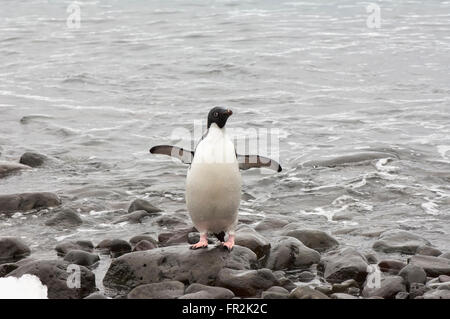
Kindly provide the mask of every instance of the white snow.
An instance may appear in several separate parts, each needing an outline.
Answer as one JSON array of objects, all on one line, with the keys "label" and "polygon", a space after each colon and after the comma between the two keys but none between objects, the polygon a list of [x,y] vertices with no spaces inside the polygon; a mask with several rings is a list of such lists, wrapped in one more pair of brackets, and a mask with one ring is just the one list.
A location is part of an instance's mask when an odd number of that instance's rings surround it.
[{"label": "white snow", "polygon": [[38,277],[30,274],[25,274],[19,278],[13,277],[0,278],[0,299],[48,299],[47,294],[47,286],[43,285]]}]

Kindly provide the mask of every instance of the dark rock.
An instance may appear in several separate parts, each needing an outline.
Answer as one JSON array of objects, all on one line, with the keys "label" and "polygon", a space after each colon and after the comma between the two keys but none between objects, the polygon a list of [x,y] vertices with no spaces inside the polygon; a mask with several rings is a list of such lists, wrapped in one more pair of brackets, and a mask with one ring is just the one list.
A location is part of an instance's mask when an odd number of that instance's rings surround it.
[{"label": "dark rock", "polygon": [[329,296],[333,299],[359,299],[359,298],[349,294],[343,293],[334,293]]},{"label": "dark rock", "polygon": [[217,278],[216,285],[227,288],[234,292],[235,295],[242,297],[255,297],[260,295],[262,291],[279,284],[279,282],[273,274],[271,270],[265,268],[256,270],[236,270],[227,268],[223,268],[219,273]]},{"label": "dark rock", "polygon": [[[188,240],[187,238],[188,243],[192,245],[192,244],[196,244],[200,239],[200,234],[197,232],[189,232],[188,235]],[[208,244],[213,244],[214,242],[215,241],[208,237]]]},{"label": "dark rock", "polygon": [[135,199],[130,205],[128,211],[130,213],[141,210],[147,211],[150,214],[154,214],[162,211],[162,210],[154,206],[149,202],[143,199]]},{"label": "dark rock", "polygon": [[142,234],[143,235],[138,235],[133,237],[129,240],[130,244],[134,246],[141,241],[144,240],[148,241],[152,243],[156,246],[158,245],[158,241],[151,236],[150,235]]},{"label": "dark rock", "polygon": [[312,281],[315,277],[315,274],[312,273],[308,271],[303,271],[297,276],[297,280],[301,282],[308,282]]},{"label": "dark rock", "polygon": [[109,298],[98,292],[95,292],[91,294],[84,298],[85,299],[109,299]]},{"label": "dark rock", "polygon": [[[71,272],[71,266],[68,262],[57,260],[40,260],[38,261],[30,262],[22,266],[11,272],[8,276],[19,277],[25,274],[29,274],[37,276],[43,284],[48,287],[48,299],[80,299],[85,297],[95,291],[95,276],[90,270],[83,266],[78,266],[79,272]],[[79,274],[79,285],[78,289],[76,279]]]},{"label": "dark rock", "polygon": [[38,167],[43,165],[48,159],[48,157],[42,154],[31,152],[25,152],[21,157],[19,162],[22,164],[32,167]]},{"label": "dark rock", "polygon": [[316,290],[326,295],[330,295],[332,292],[332,286],[328,284],[324,284],[326,285],[322,285],[315,287],[315,291]]},{"label": "dark rock", "polygon": [[359,288],[359,284],[353,279],[349,279],[341,283],[336,283],[332,285],[332,293],[348,293],[349,289],[353,287],[354,288]]},{"label": "dark rock", "polygon": [[240,229],[236,232],[235,244],[246,247],[252,250],[256,254],[258,259],[265,257],[267,258],[269,254],[271,246],[270,242],[264,237],[256,232],[256,231],[249,227],[245,227]]},{"label": "dark rock", "polygon": [[374,252],[369,252],[363,255],[366,257],[368,263],[371,264],[378,264],[378,257],[376,253]]},{"label": "dark rock", "polygon": [[116,258],[128,253],[132,251],[132,247],[131,246],[127,241],[120,239],[115,239],[111,241],[110,249],[110,253],[113,258]]},{"label": "dark rock", "polygon": [[113,260],[104,278],[103,282],[105,286],[117,290],[128,291],[138,285],[159,282],[163,280],[175,280],[180,281],[186,284],[197,283],[208,285],[214,285],[217,275],[221,269],[226,268],[237,269],[241,270],[250,268],[256,266],[256,256],[252,251],[245,247],[237,246],[230,252],[220,247],[209,248],[196,250],[191,250],[188,245],[181,245],[158,248],[146,251],[134,252],[127,254]]},{"label": "dark rock", "polygon": [[281,218],[271,217],[267,217],[262,220],[262,221],[257,224],[256,223],[255,229],[256,231],[261,232],[267,231],[272,233],[275,230],[280,229],[289,224],[289,221],[285,219]]},{"label": "dark rock", "polygon": [[385,299],[392,299],[400,292],[406,292],[406,288],[403,282],[403,278],[399,276],[390,276],[381,279],[381,283],[380,287],[376,287],[372,288],[366,283],[362,292],[363,297],[372,297],[376,296],[381,297]]},{"label": "dark rock", "polygon": [[386,259],[379,262],[378,265],[381,271],[384,272],[394,275],[397,275],[400,270],[406,266],[406,263],[402,261],[393,259]]},{"label": "dark rock", "polygon": [[263,292],[262,291],[261,298],[264,299],[287,299],[289,296],[289,291],[286,289],[282,287],[277,286],[273,286],[267,290]]},{"label": "dark rock", "polygon": [[189,219],[185,217],[181,217],[172,215],[166,215],[168,214],[155,218],[153,223],[160,227],[171,228],[179,228],[183,227],[185,228],[189,226],[187,221],[189,220]]},{"label": "dark rock", "polygon": [[419,283],[411,283],[409,289],[409,299],[414,299],[417,297],[421,296],[427,292],[430,289],[423,284]]},{"label": "dark rock", "polygon": [[0,267],[0,278],[4,277],[11,272],[19,267],[17,264],[13,263],[7,263],[5,264],[1,264]]},{"label": "dark rock", "polygon": [[444,283],[445,282],[450,282],[450,276],[446,275],[440,275],[439,277],[439,281]]},{"label": "dark rock", "polygon": [[295,238],[286,236],[284,237],[277,237],[274,242],[267,260],[266,267],[273,270],[289,269],[307,267],[320,261],[320,254],[316,251],[307,247],[301,242]]},{"label": "dark rock", "polygon": [[409,294],[406,292],[400,291],[402,292],[398,292],[395,296],[395,299],[407,299],[409,298]]},{"label": "dark rock", "polygon": [[8,162],[0,161],[0,178],[6,177],[7,176],[13,173],[15,173],[21,170],[28,169],[30,169],[30,167],[26,165],[10,162]]},{"label": "dark rock", "polygon": [[419,255],[415,255],[410,258],[410,264],[416,265],[424,269],[428,276],[433,277],[437,277],[441,275],[450,275],[450,259],[443,258],[439,257],[427,256]]},{"label": "dark rock", "polygon": [[109,253],[111,246],[113,240],[109,239],[105,239],[100,242],[100,244],[99,242],[95,248],[101,250],[103,254],[104,253]]},{"label": "dark rock", "polygon": [[213,287],[200,284],[194,283],[185,289],[185,294],[177,299],[231,299],[235,297],[235,294],[231,290],[221,287]]},{"label": "dark rock", "polygon": [[189,228],[176,229],[170,232],[162,233],[161,232],[158,236],[158,240],[161,246],[168,246],[182,244],[188,243],[189,232],[190,233],[196,230],[192,227],[187,227]]},{"label": "dark rock", "polygon": [[402,268],[398,274],[398,275],[404,279],[404,283],[405,283],[408,289],[412,283],[420,283],[425,284],[427,280],[427,276],[426,273],[422,267],[416,265],[410,264],[409,264]]},{"label": "dark rock", "polygon": [[138,243],[137,243],[133,249],[133,251],[143,251],[152,249],[157,248],[157,246],[151,242],[150,242],[146,240],[142,240]]},{"label": "dark rock", "polygon": [[75,227],[81,225],[83,222],[81,218],[78,213],[76,213],[73,209],[67,208],[65,208],[57,213],[54,217],[52,217],[45,222],[45,225],[50,226],[57,226],[58,228],[62,228]]},{"label": "dark rock", "polygon": [[349,279],[353,279],[360,283],[364,282],[366,278],[368,265],[365,257],[353,248],[345,248],[336,251],[330,252],[327,256],[323,257],[319,269],[322,269],[326,280],[331,283],[339,283]]},{"label": "dark rock", "polygon": [[281,231],[281,235],[293,237],[300,241],[306,246],[319,252],[323,252],[337,247],[340,243],[330,235],[325,232],[319,230],[303,229],[292,229],[293,225],[288,225]]},{"label": "dark rock", "polygon": [[128,294],[127,298],[130,299],[176,299],[184,294],[185,287],[183,283],[178,281],[163,281],[163,282],[147,284],[141,285],[135,288]]},{"label": "dark rock", "polygon": [[291,299],[330,299],[328,296],[321,292],[317,290],[311,288],[307,286],[302,286],[304,287],[298,287],[292,291],[289,295],[290,300]]},{"label": "dark rock", "polygon": [[70,263],[79,265],[84,266],[91,266],[98,262],[101,258],[96,254],[91,253],[81,250],[71,250],[65,255],[64,260]]},{"label": "dark rock", "polygon": [[373,245],[373,249],[377,251],[381,251],[387,253],[393,253],[395,252],[407,254],[415,254],[418,248],[424,245],[430,245],[430,242],[423,238],[417,235],[401,230],[390,230],[382,233],[377,241]]},{"label": "dark rock", "polygon": [[28,211],[34,209],[48,208],[49,207],[59,206],[61,202],[59,198],[56,194],[47,192],[40,192],[38,193],[26,193],[16,194],[0,195],[0,213],[5,212]]},{"label": "dark rock", "polygon": [[87,252],[93,252],[93,244],[91,241],[83,240],[79,240],[77,241],[73,241],[65,242],[58,244],[55,248],[56,251],[58,256],[60,256],[64,257],[69,251],[74,250],[81,250]]},{"label": "dark rock", "polygon": [[15,262],[26,257],[30,255],[31,252],[29,247],[18,237],[0,237],[0,264],[7,263]]},{"label": "dark rock", "polygon": [[429,256],[439,257],[442,253],[439,249],[425,245],[423,246],[418,247],[415,253],[416,254],[424,255]]},{"label": "dark rock", "polygon": [[115,224],[126,222],[134,224],[141,223],[146,218],[151,216],[147,211],[143,210],[140,210],[121,216],[113,221],[112,223]]}]

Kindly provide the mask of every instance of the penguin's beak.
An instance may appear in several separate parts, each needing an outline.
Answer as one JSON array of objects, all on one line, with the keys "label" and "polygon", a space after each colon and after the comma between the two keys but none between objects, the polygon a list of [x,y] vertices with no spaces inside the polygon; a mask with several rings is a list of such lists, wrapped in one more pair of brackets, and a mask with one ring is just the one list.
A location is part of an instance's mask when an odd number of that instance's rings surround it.
[{"label": "penguin's beak", "polygon": [[229,109],[227,109],[226,112],[227,115],[230,116],[234,113]]}]

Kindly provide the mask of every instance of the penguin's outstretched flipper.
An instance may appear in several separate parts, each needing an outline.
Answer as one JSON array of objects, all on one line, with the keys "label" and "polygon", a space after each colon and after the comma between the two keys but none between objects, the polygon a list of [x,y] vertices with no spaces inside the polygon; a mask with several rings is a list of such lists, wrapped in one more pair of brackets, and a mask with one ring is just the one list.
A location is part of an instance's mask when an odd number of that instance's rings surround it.
[{"label": "penguin's outstretched flipper", "polygon": [[239,168],[243,170],[246,170],[252,168],[262,168],[260,167],[267,168],[273,170],[277,172],[281,172],[282,168],[280,164],[274,160],[273,160],[269,158],[258,155],[244,155],[236,154],[237,160],[239,164]]},{"label": "penguin's outstretched flipper", "polygon": [[191,164],[194,156],[194,152],[189,150],[186,150],[182,148],[174,146],[168,145],[159,145],[155,146],[150,149],[150,153],[155,154],[160,154],[170,156],[176,158],[180,160],[185,164]]}]

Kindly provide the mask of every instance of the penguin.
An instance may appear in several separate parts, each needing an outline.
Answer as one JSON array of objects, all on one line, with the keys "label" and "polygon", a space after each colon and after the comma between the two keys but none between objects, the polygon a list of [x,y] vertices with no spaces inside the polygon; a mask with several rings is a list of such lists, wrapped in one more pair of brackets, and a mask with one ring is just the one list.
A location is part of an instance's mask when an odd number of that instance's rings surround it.
[{"label": "penguin", "polygon": [[[187,209],[194,225],[200,234],[200,240],[189,248],[196,249],[208,247],[208,234],[212,233],[217,237],[223,247],[231,251],[235,243],[235,230],[238,220],[238,210],[240,205],[242,181],[240,169],[244,170],[256,167],[265,167],[279,172],[283,171],[280,164],[273,160],[259,155],[241,155],[237,154],[233,143],[227,135],[225,126],[229,117],[233,114],[232,110],[214,106],[209,112],[207,118],[207,130],[193,151],[169,145],[158,145],[151,148],[149,153],[168,155],[179,159],[184,163],[189,165],[186,180],[186,191],[185,196]],[[229,236],[225,242],[225,233]]]}]

